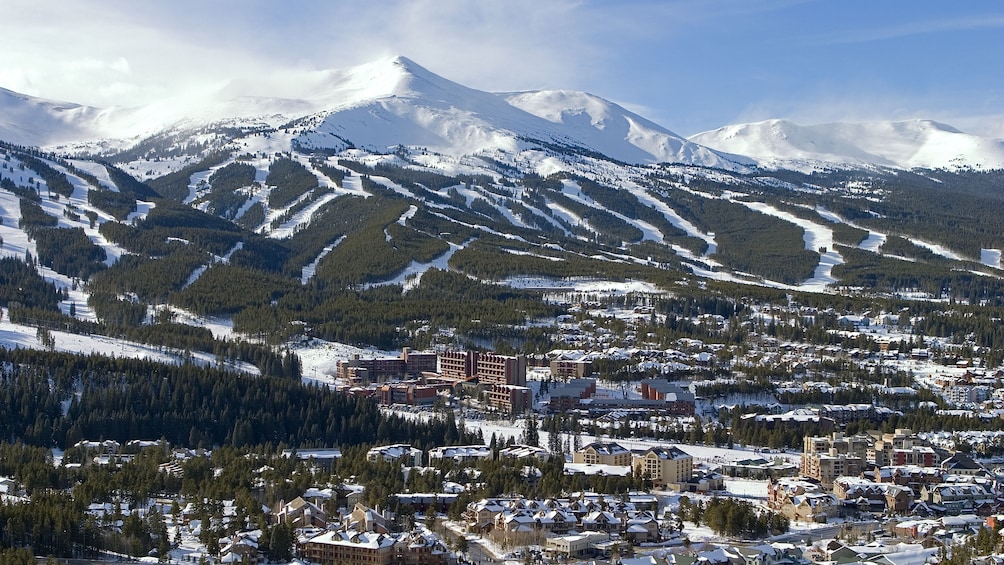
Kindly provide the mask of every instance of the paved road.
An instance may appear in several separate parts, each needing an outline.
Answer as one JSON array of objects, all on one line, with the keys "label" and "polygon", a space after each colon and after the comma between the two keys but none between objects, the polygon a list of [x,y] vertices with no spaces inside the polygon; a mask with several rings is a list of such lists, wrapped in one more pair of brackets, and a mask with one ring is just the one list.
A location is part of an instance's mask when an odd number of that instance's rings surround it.
[{"label": "paved road", "polygon": [[[496,565],[502,562],[496,559],[493,554],[488,551],[476,540],[472,540],[468,542],[468,549],[466,553],[467,560],[475,565]],[[462,535],[445,527],[445,535],[452,540],[458,540]]]},{"label": "paved road", "polygon": [[476,565],[494,565],[502,562],[498,560],[480,544],[475,541],[470,541],[468,547],[467,556],[469,561]]}]

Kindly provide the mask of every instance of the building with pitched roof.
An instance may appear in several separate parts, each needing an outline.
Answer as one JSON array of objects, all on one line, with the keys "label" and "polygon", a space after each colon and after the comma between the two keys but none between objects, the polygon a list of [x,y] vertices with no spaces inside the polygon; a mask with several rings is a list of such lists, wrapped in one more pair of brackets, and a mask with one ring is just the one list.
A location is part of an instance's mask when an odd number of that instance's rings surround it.
[{"label": "building with pitched roof", "polygon": [[677,447],[671,446],[669,447],[651,447],[642,454],[634,457],[633,464],[636,471],[649,478],[654,486],[662,488],[670,485],[682,483],[687,481],[693,476],[693,457]]},{"label": "building with pitched roof", "polygon": [[632,462],[632,452],[620,445],[614,442],[593,442],[583,447],[579,450],[573,453],[573,463],[580,464],[596,464],[618,466],[631,466]]}]

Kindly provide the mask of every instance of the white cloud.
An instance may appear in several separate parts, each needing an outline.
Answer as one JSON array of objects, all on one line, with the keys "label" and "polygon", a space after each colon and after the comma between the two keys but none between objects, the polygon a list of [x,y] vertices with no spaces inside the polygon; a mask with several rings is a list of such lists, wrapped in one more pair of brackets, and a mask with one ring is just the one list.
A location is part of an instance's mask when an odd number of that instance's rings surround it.
[{"label": "white cloud", "polygon": [[102,106],[140,104],[193,88],[224,84],[230,80],[268,85],[274,76],[296,71],[342,68],[400,54],[461,83],[484,89],[506,89],[569,86],[594,73],[588,63],[602,60],[604,47],[596,43],[588,10],[579,2],[568,0],[549,1],[471,2],[459,0],[404,0],[377,2],[296,2],[279,4],[262,0],[236,3],[183,0],[169,3],[110,1],[55,2],[37,9],[34,0],[11,0],[0,26],[7,48],[0,52],[0,84],[16,90],[33,88],[33,94]]},{"label": "white cloud", "polygon": [[[820,70],[840,58],[839,49],[818,48],[817,36],[791,37],[803,28],[786,24],[772,30],[769,24],[810,13],[820,16],[841,9],[830,3],[795,0],[626,0],[618,3],[583,0],[288,0],[174,0],[168,2],[117,0],[4,0],[0,13],[0,86],[33,95],[99,106],[127,106],[228,88],[226,93],[295,96],[312,71],[347,67],[401,54],[447,78],[481,90],[580,89],[614,100],[675,130],[715,127],[731,121],[785,117],[807,122],[880,117],[910,117],[967,103],[966,94],[983,87],[993,97],[996,83],[971,72],[957,89],[956,100],[915,97],[916,85],[886,83],[886,91],[876,93],[873,83],[845,88],[849,72],[883,78],[887,70],[868,61],[834,74],[830,89],[819,81]],[[960,13],[959,17],[919,22],[872,21],[821,40],[851,42],[943,31],[1004,26],[1001,16],[977,18]],[[1000,104],[989,99],[970,109],[973,114],[989,114]],[[964,61],[992,59],[985,51],[965,53]]]},{"label": "white cloud", "polygon": [[993,29],[1004,28],[1004,16],[996,14],[988,14],[983,16],[973,17],[965,17],[918,21],[905,21],[882,27],[875,27],[849,31],[845,30],[814,36],[817,42],[828,44],[863,43],[867,42],[946,32]]}]

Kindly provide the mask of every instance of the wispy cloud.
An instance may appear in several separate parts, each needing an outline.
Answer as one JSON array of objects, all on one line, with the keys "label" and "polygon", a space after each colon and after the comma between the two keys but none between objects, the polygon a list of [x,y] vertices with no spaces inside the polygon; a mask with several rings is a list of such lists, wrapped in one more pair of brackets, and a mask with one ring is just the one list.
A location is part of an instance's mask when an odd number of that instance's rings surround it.
[{"label": "wispy cloud", "polygon": [[605,22],[590,6],[576,0],[484,2],[457,0],[390,0],[379,2],[331,1],[278,3],[262,0],[235,3],[180,0],[169,3],[136,3],[119,0],[55,2],[36,10],[34,0],[9,0],[0,28],[6,46],[0,53],[0,79],[10,88],[30,89],[30,93],[100,105],[143,103],[194,88],[217,87],[231,79],[273,90],[274,77],[289,78],[290,72],[342,68],[393,55],[405,55],[447,77],[475,87],[492,90],[567,86],[580,83],[612,49],[596,38]]},{"label": "wispy cloud", "polygon": [[886,26],[865,29],[837,31],[814,36],[816,43],[833,45],[840,44],[863,43],[922,35],[950,32],[1004,28],[1004,15],[994,14],[986,16],[907,22]]}]

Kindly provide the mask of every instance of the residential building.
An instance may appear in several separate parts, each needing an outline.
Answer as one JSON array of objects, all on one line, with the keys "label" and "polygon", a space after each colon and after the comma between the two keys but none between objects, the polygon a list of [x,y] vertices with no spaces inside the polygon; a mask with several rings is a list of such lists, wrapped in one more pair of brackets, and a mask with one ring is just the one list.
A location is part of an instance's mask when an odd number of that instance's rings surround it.
[{"label": "residential building", "polygon": [[774,478],[796,476],[799,471],[799,465],[782,460],[768,461],[762,458],[751,458],[732,462],[723,463],[719,469],[724,475],[737,478],[749,478],[757,480],[764,480]]},{"label": "residential building", "polygon": [[870,438],[866,435],[847,436],[839,432],[834,432],[829,436],[808,436],[803,439],[803,453],[800,460],[800,473],[804,476],[818,480],[824,485],[828,487],[832,485],[834,479],[841,476],[858,476],[862,472],[871,442]]},{"label": "residential building", "polygon": [[941,509],[946,513],[955,515],[963,513],[979,513],[986,516],[995,509],[995,496],[978,483],[942,483],[937,485],[927,485],[920,491],[920,499],[929,504]]},{"label": "residential building", "polygon": [[433,373],[437,372],[438,362],[438,354],[434,352],[416,352],[412,351],[408,348],[404,348],[401,356],[405,364],[405,372],[407,375],[418,376],[424,373]]},{"label": "residential building", "polygon": [[833,484],[833,495],[846,506],[854,506],[860,510],[879,512],[887,510],[892,512],[901,513],[908,512],[914,503],[914,493],[909,487],[888,483],[877,483],[860,477],[838,477]]},{"label": "residential building", "polygon": [[358,355],[353,355],[350,359],[338,362],[336,366],[336,374],[338,378],[356,382],[381,383],[391,379],[398,379],[404,376],[405,368],[405,362],[400,358],[362,358]]},{"label": "residential building", "polygon": [[336,376],[343,379],[358,382],[382,383],[388,380],[400,379],[410,375],[417,376],[425,372],[435,372],[438,359],[437,353],[429,352],[414,352],[405,347],[399,357],[373,358],[363,358],[357,354],[345,361],[339,361],[336,366]]},{"label": "residential building", "polygon": [[545,462],[549,460],[551,454],[547,449],[536,446],[517,444],[499,450],[499,458],[508,458],[519,459],[532,457]]},{"label": "residential building", "polygon": [[287,449],[282,451],[282,457],[295,457],[300,460],[310,462],[315,466],[325,469],[330,470],[334,464],[342,455],[340,450],[336,448],[303,448],[299,449]]},{"label": "residential building", "polygon": [[818,480],[823,486],[830,487],[835,479],[842,476],[856,476],[861,474],[865,463],[861,457],[845,454],[830,455],[824,454],[803,453],[800,462],[800,472],[803,476]]},{"label": "residential building", "polygon": [[784,478],[768,480],[768,493],[767,504],[770,509],[778,510],[788,499],[806,494],[822,493],[824,492],[820,484],[801,478],[789,478]]},{"label": "residential building", "polygon": [[532,392],[528,387],[515,385],[499,384],[492,384],[486,391],[486,395],[488,400],[491,405],[505,412],[512,414],[519,414],[524,413],[532,409]]},{"label": "residential building", "polygon": [[595,442],[587,445],[573,453],[573,463],[580,464],[595,464],[619,466],[631,466],[632,460],[632,452],[616,443],[610,442]]},{"label": "residential building", "polygon": [[938,465],[940,458],[931,446],[923,445],[910,429],[901,428],[892,433],[885,433],[877,437],[873,445],[867,452],[867,457],[879,467],[888,466],[916,465],[923,467],[928,467]]},{"label": "residential building", "polygon": [[527,364],[525,355],[510,356],[487,353],[481,353],[476,356],[475,365],[475,374],[482,385],[505,385],[526,386],[526,381]]},{"label": "residential building", "polygon": [[429,459],[452,459],[456,461],[471,461],[481,459],[490,459],[493,453],[488,445],[470,445],[468,446],[457,446],[437,447],[429,450]]},{"label": "residential building", "polygon": [[974,460],[967,454],[959,452],[940,463],[941,467],[945,472],[955,475],[974,476],[986,473],[986,469]]},{"label": "residential building", "polygon": [[549,410],[553,412],[560,412],[579,408],[581,400],[592,397],[596,391],[596,380],[588,378],[575,378],[566,383],[559,385],[552,385],[549,391],[550,399],[548,405]]},{"label": "residential building", "polygon": [[438,355],[439,372],[442,377],[458,381],[466,380],[475,376],[476,364],[478,356],[477,352],[473,351],[446,351]]},{"label": "residential building", "polygon": [[307,528],[312,527],[323,528],[327,528],[327,514],[323,509],[316,505],[303,499],[302,497],[297,497],[296,499],[282,506],[275,516],[278,522],[289,525],[293,528]]},{"label": "residential building", "polygon": [[923,467],[912,465],[906,466],[888,466],[875,469],[864,473],[865,476],[870,476],[875,482],[888,483],[910,487],[915,494],[919,494],[924,486],[943,483],[947,474],[941,467]]},{"label": "residential building", "polygon": [[662,488],[671,485],[687,482],[693,475],[693,457],[677,447],[670,447],[651,447],[642,454],[633,457],[633,465],[638,472],[649,478],[654,486]]},{"label": "residential building", "polygon": [[368,532],[350,531],[326,532],[307,541],[302,545],[301,551],[304,557],[309,561],[323,565],[332,565],[346,563],[373,565],[447,565],[454,562],[454,558],[442,541],[430,534],[414,532],[396,535]]},{"label": "residential building", "polygon": [[550,368],[552,377],[563,380],[572,379],[578,379],[590,377],[592,374],[592,361],[580,359],[576,360],[556,359],[550,362]]},{"label": "residential building", "polygon": [[367,460],[373,462],[381,460],[386,461],[401,461],[403,464],[411,466],[421,466],[423,451],[406,444],[396,444],[394,445],[382,446],[371,448],[367,453]]},{"label": "residential building", "polygon": [[413,405],[430,405],[435,403],[441,393],[452,391],[452,386],[446,383],[436,384],[422,384],[418,382],[397,382],[384,384],[377,389],[377,397],[382,405],[402,404]]}]

